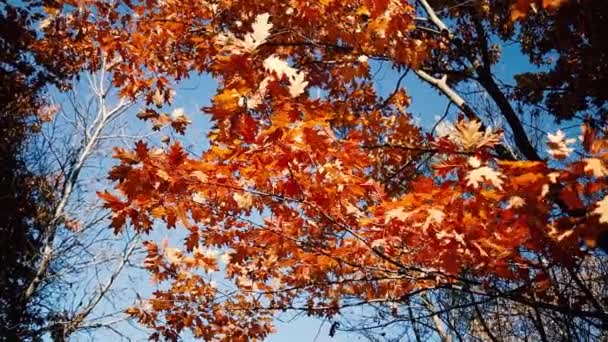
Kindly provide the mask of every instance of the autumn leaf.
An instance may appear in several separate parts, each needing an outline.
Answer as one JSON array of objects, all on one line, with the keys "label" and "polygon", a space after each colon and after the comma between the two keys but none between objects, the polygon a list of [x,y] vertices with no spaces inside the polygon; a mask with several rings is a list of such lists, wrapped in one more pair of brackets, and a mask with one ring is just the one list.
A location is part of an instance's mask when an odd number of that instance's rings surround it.
[{"label": "autumn leaf", "polygon": [[503,180],[501,178],[505,176],[501,173],[487,166],[482,166],[482,161],[475,156],[468,158],[468,164],[474,169],[467,173],[466,179],[467,181],[467,186],[473,186],[476,190],[482,182],[487,181],[497,188],[502,189]]},{"label": "autumn leaf", "polygon": [[249,52],[253,52],[256,48],[264,43],[270,35],[270,31],[273,26],[269,21],[270,16],[267,12],[256,16],[255,22],[252,25],[253,32],[246,35],[242,40],[235,37],[230,33],[226,35],[221,35],[218,37],[220,44],[224,45],[231,49],[232,52],[236,53]]},{"label": "autumn leaf", "polygon": [[538,12],[542,8],[548,10],[555,10],[570,0],[516,0],[514,4],[511,7],[511,13],[510,18],[514,21],[519,20],[526,17],[530,11],[534,12]]},{"label": "autumn leaf", "polygon": [[467,186],[471,186],[476,189],[483,183],[487,181],[495,187],[502,190],[503,179],[504,175],[497,171],[487,166],[483,166],[469,171],[466,177],[467,182]]},{"label": "autumn leaf", "polygon": [[285,61],[273,55],[265,59],[263,64],[265,69],[270,72],[275,73],[279,79],[285,76],[289,79],[290,84],[289,89],[290,95],[293,97],[297,97],[303,93],[308,83],[305,79],[305,73],[299,71],[292,67]]},{"label": "autumn leaf", "polygon": [[401,221],[405,221],[414,213],[409,211],[405,211],[403,207],[399,207],[386,211],[386,212],[384,216],[387,221],[391,221],[389,220],[396,219]]},{"label": "autumn leaf", "polygon": [[232,197],[236,202],[238,204],[239,208],[247,209],[251,208],[251,207],[253,203],[253,196],[248,192],[235,192]]},{"label": "autumn leaf", "polygon": [[572,138],[567,139],[563,131],[559,130],[554,134],[548,133],[547,137],[548,139],[549,154],[553,157],[557,159],[562,159],[567,158],[574,149],[568,145],[572,144],[577,140]]},{"label": "autumn leaf", "polygon": [[103,200],[104,202],[105,200],[107,206],[113,208],[118,208],[123,206],[123,203],[119,198],[112,194],[107,191],[103,191],[105,192],[97,192],[97,196]]},{"label": "autumn leaf", "polygon": [[200,204],[204,204],[206,201],[206,197],[204,193],[200,192],[197,192],[192,195],[192,200],[197,203]]},{"label": "autumn leaf", "polygon": [[156,89],[153,94],[151,99],[154,104],[159,108],[161,108],[163,105],[165,101],[164,97],[159,90],[160,89]]},{"label": "autumn leaf", "polygon": [[[438,290],[447,298],[465,283],[481,296],[517,291],[517,295],[544,305],[540,321],[552,316],[552,307],[563,320],[580,322],[567,314],[581,308],[542,295],[562,289],[561,283],[541,295],[521,286],[549,268],[565,279],[571,276],[562,270],[595,257],[602,225],[608,221],[608,199],[595,200],[606,193],[605,135],[600,118],[591,114],[580,145],[561,131],[548,135],[548,149],[542,150],[531,132],[547,130],[549,110],[536,114],[544,106],[568,112],[554,116],[562,120],[581,118],[587,102],[593,103],[602,87],[580,87],[584,101],[570,95],[592,77],[577,74],[601,75],[602,68],[580,65],[594,62],[594,53],[573,40],[593,45],[595,37],[578,26],[602,26],[572,5],[574,13],[550,14],[563,2],[544,0],[490,1],[453,7],[450,2],[432,1],[363,0],[355,3],[335,0],[278,2],[233,0],[196,3],[168,1],[127,4],[118,10],[94,0],[82,7],[94,14],[69,19],[57,12],[59,25],[49,25],[42,33],[55,32],[74,57],[82,57],[84,65],[99,65],[98,55],[122,56],[111,71],[123,94],[144,96],[147,105],[162,107],[170,100],[170,88],[191,75],[210,75],[218,86],[204,110],[211,121],[207,144],[192,146],[197,140],[170,137],[171,147],[153,140],[116,151],[117,165],[111,173],[116,195],[100,194],[111,213],[114,226],[144,232],[162,226],[181,230],[184,245],[159,251],[149,246],[146,267],[158,283],[148,318],[134,312],[145,326],[155,330],[157,339],[178,340],[182,331],[202,340],[262,340],[272,332],[275,315],[292,309],[328,319],[351,312],[343,308],[359,304],[364,311],[401,314],[406,302],[439,305],[430,312],[443,309],[431,294]],[[429,76],[429,84],[452,104],[432,129],[410,105],[424,100],[408,98],[407,71]],[[496,66],[510,58],[499,51],[505,40],[518,40],[543,70],[518,77],[516,84],[504,87]],[[169,123],[180,132],[190,122],[180,107],[166,114],[146,109],[138,115],[158,128]],[[388,89],[380,84],[375,70],[381,60],[389,80],[397,79]],[[511,307],[521,308],[522,302],[498,296],[509,318]],[[564,340],[557,330],[546,329],[547,340]],[[515,160],[501,160],[508,142]],[[567,39],[558,34],[568,22],[567,34],[585,39]],[[445,311],[467,320],[467,312]],[[478,118],[446,122],[447,117]],[[586,298],[576,287],[567,292]],[[520,25],[509,22],[509,16],[523,20]],[[379,326],[392,319],[377,316]],[[502,120],[509,139],[503,143]],[[562,161],[543,160],[546,153]],[[581,241],[598,241],[581,249]],[[488,339],[463,330],[474,339]],[[595,315],[593,304],[583,308]],[[527,16],[535,10],[544,12],[537,16]],[[512,319],[530,319],[522,314]]]},{"label": "autumn leaf", "polygon": [[245,37],[244,46],[247,50],[252,51],[260,45],[264,43],[270,35],[270,31],[273,26],[269,21],[270,14],[265,13],[256,16],[256,19],[252,26],[253,32]]},{"label": "autumn leaf", "polygon": [[596,202],[596,207],[593,211],[593,213],[600,216],[599,218],[599,222],[608,224],[608,196],[605,196],[601,201]]},{"label": "autumn leaf", "polygon": [[442,211],[438,209],[434,208],[430,208],[426,210],[428,215],[423,225],[422,226],[423,230],[427,230],[429,226],[434,225],[441,224],[443,221],[445,217],[445,213]]},{"label": "autumn leaf", "polygon": [[186,115],[184,109],[181,107],[173,110],[171,114],[171,119],[174,120],[179,120],[186,117]]},{"label": "autumn leaf", "polygon": [[239,107],[239,101],[241,96],[237,90],[233,89],[225,89],[213,97],[213,102],[214,106],[222,111],[222,112],[231,113],[235,112]]},{"label": "autumn leaf", "polygon": [[502,136],[493,132],[490,127],[486,127],[485,131],[481,131],[481,122],[473,120],[467,121],[464,120],[459,122],[453,127],[448,126],[444,132],[445,135],[457,145],[467,150],[478,148],[485,146],[492,146],[498,143]]},{"label": "autumn leaf", "polygon": [[164,251],[166,257],[168,261],[174,264],[180,264],[182,261],[182,254],[180,250],[176,248],[165,248]]},{"label": "autumn leaf", "polygon": [[608,175],[608,170],[603,164],[602,160],[601,160],[597,158],[585,158],[587,159],[583,159],[584,164],[585,162],[584,171],[592,174],[593,176],[598,178],[603,177]]},{"label": "autumn leaf", "polygon": [[299,72],[291,79],[290,80],[289,92],[292,97],[297,97],[305,92],[305,89],[308,84],[308,83],[305,79],[305,73],[303,72]]}]

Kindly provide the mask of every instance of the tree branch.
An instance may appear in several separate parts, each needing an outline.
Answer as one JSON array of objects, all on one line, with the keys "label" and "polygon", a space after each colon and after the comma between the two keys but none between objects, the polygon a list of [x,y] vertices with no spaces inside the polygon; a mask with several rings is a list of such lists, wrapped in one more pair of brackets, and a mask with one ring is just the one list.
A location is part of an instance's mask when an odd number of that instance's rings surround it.
[{"label": "tree branch", "polygon": [[112,273],[106,283],[102,285],[98,292],[89,302],[81,312],[76,315],[74,319],[69,322],[69,326],[66,332],[70,334],[79,329],[85,319],[99,303],[109,290],[118,276],[127,264],[130,258],[134,252],[139,242],[140,235],[138,232],[131,240],[127,246],[127,250],[124,253],[119,264]]},{"label": "tree branch", "polygon": [[445,75],[441,78],[437,78],[432,76],[426,72],[420,69],[415,69],[414,71],[417,76],[437,89],[441,92],[453,103],[460,109],[461,109],[468,119],[473,120],[481,121],[477,114],[476,114],[461,96],[452,88],[447,84],[447,75]]},{"label": "tree branch", "polygon": [[65,209],[77,183],[81,172],[86,162],[93,152],[103,131],[109,122],[117,115],[121,114],[133,102],[121,100],[115,108],[108,110],[105,104],[106,93],[98,90],[104,87],[105,70],[102,68],[99,82],[99,86],[92,86],[97,96],[98,105],[96,117],[89,129],[84,129],[85,138],[82,145],[78,150],[78,154],[72,161],[59,197],[59,201],[55,209],[44,234],[42,256],[34,277],[24,292],[23,296],[25,301],[29,301],[45,277],[53,257],[56,234],[58,228],[65,215]]},{"label": "tree branch", "polygon": [[434,10],[430,5],[427,0],[418,0],[418,1],[422,6],[429,17],[430,21],[443,33],[444,32],[451,36],[450,30],[449,29],[445,23],[437,16],[435,11]]}]

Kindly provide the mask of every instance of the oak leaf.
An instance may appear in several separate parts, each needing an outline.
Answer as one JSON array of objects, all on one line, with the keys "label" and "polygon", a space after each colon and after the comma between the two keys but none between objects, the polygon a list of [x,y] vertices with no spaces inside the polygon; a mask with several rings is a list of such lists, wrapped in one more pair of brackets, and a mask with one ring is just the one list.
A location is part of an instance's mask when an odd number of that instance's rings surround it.
[{"label": "oak leaf", "polygon": [[504,178],[503,174],[487,166],[485,166],[469,171],[466,177],[467,182],[467,186],[471,186],[476,189],[478,188],[480,184],[486,181],[488,182],[498,189],[502,189],[503,180],[500,178]]},{"label": "oak leaf", "polygon": [[599,222],[608,224],[608,196],[605,196],[601,201],[596,202],[596,207],[593,211],[593,213],[600,216],[599,218]]},{"label": "oak leaf", "polygon": [[251,207],[253,203],[253,196],[248,192],[235,192],[232,197],[236,202],[240,208],[247,209],[251,208]]},{"label": "oak leaf", "polygon": [[592,174],[593,176],[598,178],[603,177],[608,175],[608,170],[604,165],[601,159],[595,158],[587,158],[583,160],[584,164],[585,162],[584,171]]}]

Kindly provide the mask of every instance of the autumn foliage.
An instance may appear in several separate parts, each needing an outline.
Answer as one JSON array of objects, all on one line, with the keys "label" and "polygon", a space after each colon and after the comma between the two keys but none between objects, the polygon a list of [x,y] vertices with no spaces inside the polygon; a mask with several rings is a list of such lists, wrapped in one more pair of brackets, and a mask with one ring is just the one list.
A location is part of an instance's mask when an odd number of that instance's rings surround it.
[{"label": "autumn foliage", "polygon": [[[181,133],[190,121],[183,115],[168,115],[159,109],[173,99],[171,84],[195,72],[211,74],[220,84],[206,112],[215,125],[208,136],[211,147],[197,157],[186,152],[179,142],[157,147],[138,142],[132,150],[116,149],[117,164],[109,173],[117,188],[99,194],[112,211],[112,226],[118,232],[128,228],[148,232],[163,221],[168,228],[185,230],[188,236],[181,247],[147,241],[146,267],[161,286],[154,295],[128,311],[143,324],[155,329],[154,338],[175,339],[185,329],[203,339],[262,339],[273,331],[273,315],[284,310],[304,310],[313,315],[331,317],[348,307],[375,303],[392,306],[428,289],[451,288],[500,297],[526,305],[540,304],[543,308],[607,324],[606,297],[597,301],[587,295],[566,304],[555,299],[553,267],[570,269],[586,256],[600,254],[608,228],[608,131],[594,120],[583,123],[574,137],[555,130],[538,151],[516,139],[516,152],[506,153],[503,130],[481,123],[482,118],[465,111],[459,120],[431,131],[416,125],[407,110],[410,100],[403,87],[383,98],[375,89],[371,64],[384,60],[395,72],[420,71],[439,60],[454,58],[450,33],[420,31],[415,4],[396,0],[329,1],[200,1],[182,0],[105,2],[95,1],[63,1],[50,5],[44,29],[52,38],[39,46],[79,60],[90,68],[100,68],[98,55],[110,56],[109,70],[126,97],[145,96],[150,107],[139,116],[157,126],[171,125]],[[488,11],[500,10],[510,28],[542,11],[556,11],[564,1],[518,1],[489,1]],[[223,271],[225,282],[215,283],[208,274]]]}]

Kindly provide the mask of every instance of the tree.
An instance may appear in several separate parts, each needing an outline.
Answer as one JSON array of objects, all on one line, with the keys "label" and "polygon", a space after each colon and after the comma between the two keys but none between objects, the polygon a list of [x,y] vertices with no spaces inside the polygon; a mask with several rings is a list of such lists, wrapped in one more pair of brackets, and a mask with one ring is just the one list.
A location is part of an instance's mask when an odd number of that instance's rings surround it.
[{"label": "tree", "polygon": [[[39,307],[43,317],[42,323],[29,328],[39,336],[48,335],[55,341],[64,341],[81,332],[99,329],[109,329],[120,335],[120,331],[114,331],[114,326],[127,320],[122,311],[136,299],[125,292],[129,290],[135,291],[136,285],[128,289],[129,281],[117,286],[126,269],[133,269],[131,263],[139,249],[139,234],[130,234],[115,236],[108,230],[109,212],[103,209],[95,192],[108,185],[104,180],[106,169],[101,166],[110,159],[112,145],[121,144],[127,145],[134,140],[147,139],[151,134],[140,135],[134,127],[128,127],[127,118],[136,108],[136,101],[117,97],[115,88],[108,82],[105,66],[103,62],[100,70],[94,73],[83,73],[81,81],[74,80],[70,85],[71,90],[64,92],[55,91],[50,101],[53,112],[34,123],[41,128],[27,146],[25,162],[31,173],[46,180],[48,193],[54,198],[49,214],[48,222],[42,228],[44,235],[39,247],[41,257],[33,264],[34,274],[23,291],[23,296],[30,306]],[[112,310],[102,307],[114,301],[118,302]]]},{"label": "tree", "polygon": [[[118,193],[99,193],[113,213],[113,227],[120,232],[127,223],[137,232],[149,232],[156,221],[164,221],[170,230],[179,226],[189,232],[182,247],[146,241],[146,267],[161,285],[155,295],[127,311],[156,332],[151,338],[175,340],[185,328],[199,338],[232,340],[262,338],[272,332],[272,317],[282,310],[301,310],[315,316],[336,317],[360,306],[374,315],[361,329],[369,334],[398,322],[408,322],[406,335],[420,340],[431,333],[443,340],[460,339],[502,340],[533,337],[546,341],[576,336],[602,340],[608,320],[605,276],[601,278],[608,218],[607,178],[608,145],[602,89],[593,87],[606,77],[598,32],[606,7],[599,1],[504,1],[464,2],[440,1],[409,3],[389,0],[294,2],[240,1],[197,2],[168,0],[153,3],[93,1],[73,12],[67,2],[54,9],[45,50],[72,52],[91,68],[99,64],[98,55],[114,57],[113,79],[127,97],[146,92],[148,104],[160,106],[170,98],[170,84],[193,71],[211,73],[221,84],[211,106],[203,110],[212,116],[216,128],[208,135],[212,146],[199,157],[187,154],[178,142],[164,148],[138,142],[133,150],[117,149],[118,164],[110,173]],[[451,124],[439,121],[428,130],[414,124],[405,109],[410,101],[400,81],[411,71],[450,100],[462,115]],[[492,68],[501,55],[492,42],[516,39],[535,64],[556,53],[559,59],[542,70],[519,75],[515,86],[502,86]],[[506,127],[489,127],[472,100],[458,89],[476,84],[493,102]],[[401,75],[393,93],[383,97],[375,90],[372,67],[381,61]],[[524,120],[554,117],[581,128],[579,141],[551,124],[529,127]],[[150,107],[139,116],[158,124],[170,123],[182,133],[184,125]],[[529,132],[548,129],[546,150]],[[218,284],[210,272],[222,269],[226,280]],[[565,329],[546,332],[566,321]],[[579,112],[595,109],[582,119]],[[331,334],[343,327],[335,322]],[[586,64],[585,55],[597,58]]]},{"label": "tree", "polygon": [[[77,332],[103,328],[113,329],[114,324],[128,320],[122,311],[136,299],[119,292],[114,283],[137,250],[138,234],[109,238],[107,227],[108,212],[102,209],[94,193],[104,185],[91,171],[91,162],[101,163],[112,154],[106,149],[120,140],[141,139],[147,136],[137,134],[121,120],[135,102],[127,99],[118,100],[106,77],[104,63],[92,72],[80,74],[89,82],[80,82],[70,77],[80,71],[78,63],[71,64],[69,58],[61,59],[61,55],[47,56],[45,50],[40,48],[39,31],[46,27],[41,3],[25,1],[18,4],[2,3],[0,20],[0,41],[2,48],[0,55],[0,135],[2,139],[0,154],[2,201],[0,231],[0,341],[38,340],[45,335],[61,342]],[[99,304],[119,297],[130,300],[115,312],[101,309]],[[52,101],[51,92],[64,101],[61,105]]]},{"label": "tree", "polygon": [[44,113],[47,109],[43,96],[45,87],[50,84],[61,85],[69,74],[69,62],[58,68],[45,63],[43,54],[37,54],[31,46],[37,42],[34,26],[42,17],[36,10],[41,5],[32,1],[23,1],[18,4],[2,1],[0,7],[0,185],[2,191],[0,207],[0,306],[0,336],[8,340],[19,340],[30,335],[29,327],[40,323],[42,318],[38,308],[30,307],[22,295],[25,286],[32,278],[44,225],[48,224],[48,217],[53,198],[48,196],[46,180],[30,173],[23,159],[23,151],[36,127],[31,125],[38,115]]}]

